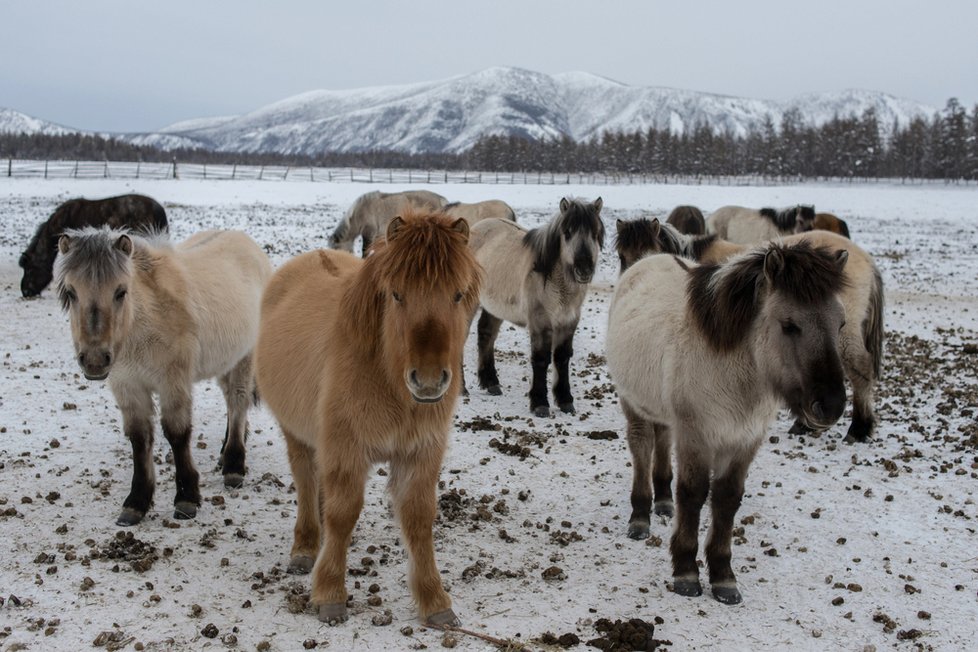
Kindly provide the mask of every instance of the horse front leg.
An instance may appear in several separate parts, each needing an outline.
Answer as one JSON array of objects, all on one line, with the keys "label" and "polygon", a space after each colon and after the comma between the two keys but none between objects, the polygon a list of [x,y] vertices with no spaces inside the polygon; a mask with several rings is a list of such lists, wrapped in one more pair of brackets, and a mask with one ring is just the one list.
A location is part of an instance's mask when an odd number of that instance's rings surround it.
[{"label": "horse front leg", "polygon": [[621,406],[626,419],[626,436],[633,463],[633,480],[630,498],[632,509],[628,527],[628,537],[641,541],[649,537],[650,531],[650,517],[652,498],[649,474],[653,450],[653,432],[651,424],[640,417],[625,401],[621,400]]},{"label": "horse front leg", "polygon": [[129,526],[139,523],[144,517],[152,503],[155,490],[155,468],[153,457],[154,428],[153,424],[154,406],[151,391],[145,388],[113,388],[117,403],[122,413],[124,433],[131,443],[133,462],[133,472],[130,491],[116,520],[116,525]]},{"label": "horse front leg", "polygon": [[480,387],[484,389],[491,395],[502,395],[501,389],[495,365],[495,353],[494,346],[503,320],[496,317],[483,308],[477,326],[478,366],[478,379]]},{"label": "horse front leg", "polygon": [[547,395],[547,376],[552,358],[552,330],[550,326],[536,326],[532,321],[529,325],[531,344],[531,355],[532,377],[531,387],[529,393],[531,410],[537,417],[547,417],[551,416],[549,401]]},{"label": "horse front leg", "polygon": [[876,376],[871,357],[867,351],[863,350],[857,353],[844,356],[843,360],[846,374],[851,382],[853,395],[852,420],[844,440],[849,443],[856,442],[863,443],[869,440],[872,435],[876,422],[873,406]]},{"label": "horse front leg", "polygon": [[282,430],[287,446],[288,459],[297,495],[297,514],[291,551],[288,572],[295,574],[306,574],[311,570],[320,549],[321,535],[320,489],[317,477],[315,450],[296,438],[283,428]]},{"label": "horse front leg", "polygon": [[224,394],[227,408],[227,426],[224,440],[222,444],[219,464],[222,470],[225,486],[229,488],[237,488],[243,485],[246,470],[245,459],[246,455],[245,446],[248,425],[247,416],[249,405],[254,399],[254,380],[251,354],[249,353],[226,374],[220,378],[219,383]]},{"label": "horse front leg", "polygon": [[653,424],[654,444],[652,480],[654,494],[654,514],[671,518],[674,514],[674,505],[671,485],[673,480],[672,459],[672,434],[667,425],[656,423]]},{"label": "horse front leg", "polygon": [[392,458],[390,486],[395,505],[395,510],[409,551],[410,565],[409,583],[422,621],[429,625],[459,625],[459,620],[452,609],[451,600],[445,590],[435,561],[433,539],[433,525],[436,513],[436,489],[444,448],[443,440],[436,449],[429,448],[411,456]]},{"label": "horse front leg", "polygon": [[679,446],[676,500],[677,516],[670,546],[673,568],[673,589],[677,594],[689,597],[702,595],[702,590],[699,580],[699,573],[696,561],[700,512],[706,500],[710,486],[710,467],[705,456],[688,444]]},{"label": "horse front leg", "polygon": [[199,475],[192,458],[190,446],[192,423],[192,406],[191,385],[189,381],[184,383],[170,383],[160,396],[162,429],[165,437],[171,446],[175,466],[176,494],[174,500],[174,519],[189,519],[194,518],[201,503],[199,487]]},{"label": "horse front leg", "polygon": [[741,504],[747,472],[757,446],[745,453],[742,452],[729,461],[719,474],[713,479],[711,487],[711,527],[707,538],[706,555],[713,595],[715,599],[724,604],[739,604],[742,600],[731,564],[731,547],[732,531],[735,515]]},{"label": "horse front leg", "polygon": [[313,571],[312,600],[319,608],[319,620],[333,626],[346,621],[348,617],[346,602],[348,594],[344,584],[347,571],[347,554],[353,530],[362,509],[368,465],[364,459],[357,455],[337,455],[335,450],[327,450],[326,442],[321,442],[317,451],[317,462],[324,537]]},{"label": "horse front leg", "polygon": [[573,339],[576,329],[576,321],[573,325],[556,330],[554,336],[555,346],[553,356],[556,374],[556,379],[554,387],[554,398],[561,411],[570,414],[575,414],[574,404],[570,389],[569,361],[573,354]]}]

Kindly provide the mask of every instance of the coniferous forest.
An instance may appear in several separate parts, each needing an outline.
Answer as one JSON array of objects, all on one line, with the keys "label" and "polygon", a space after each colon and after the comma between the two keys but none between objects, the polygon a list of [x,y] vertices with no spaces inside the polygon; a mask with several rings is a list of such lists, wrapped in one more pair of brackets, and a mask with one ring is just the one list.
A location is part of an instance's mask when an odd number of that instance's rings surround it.
[{"label": "coniferous forest", "polygon": [[457,154],[378,151],[324,153],[316,156],[211,151],[203,149],[163,149],[133,145],[123,140],[90,135],[0,134],[0,158],[54,160],[167,161],[308,166],[469,170],[508,172],[612,173],[697,176],[757,175],[766,177],[827,178],[877,178],[978,180],[978,104],[969,111],[953,98],[931,119],[916,118],[905,125],[882,125],[872,108],[860,116],[836,117],[818,127],[803,123],[798,112],[787,112],[779,125],[770,121],[747,134],[717,133],[707,125],[697,125],[681,134],[663,130],[606,133],[583,143],[567,138],[539,141],[512,136],[483,136],[470,150]]}]

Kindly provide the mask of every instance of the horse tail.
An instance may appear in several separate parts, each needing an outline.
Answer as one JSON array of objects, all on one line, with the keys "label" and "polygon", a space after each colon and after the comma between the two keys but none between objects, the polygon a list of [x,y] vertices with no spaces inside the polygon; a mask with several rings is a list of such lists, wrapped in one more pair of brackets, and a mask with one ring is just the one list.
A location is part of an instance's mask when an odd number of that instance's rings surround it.
[{"label": "horse tail", "polygon": [[840,234],[849,239],[851,239],[850,233],[846,222],[840,219],[838,220],[839,232]]},{"label": "horse tail", "polygon": [[155,231],[162,232],[168,231],[168,221],[164,207],[159,203],[154,200],[151,200],[151,207],[153,219],[153,227]]},{"label": "horse tail", "polygon": [[882,371],[883,343],[884,335],[883,324],[884,299],[882,278],[878,269],[874,265],[873,270],[873,280],[869,298],[869,305],[863,323],[863,335],[864,345],[871,357],[873,371],[877,380],[881,377]]}]

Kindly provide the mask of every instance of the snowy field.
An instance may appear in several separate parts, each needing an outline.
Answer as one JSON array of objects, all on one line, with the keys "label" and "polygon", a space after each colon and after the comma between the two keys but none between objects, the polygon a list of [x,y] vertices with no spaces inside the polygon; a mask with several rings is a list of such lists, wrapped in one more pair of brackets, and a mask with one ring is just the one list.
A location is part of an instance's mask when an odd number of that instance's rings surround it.
[{"label": "snowy field", "polygon": [[[527,649],[559,649],[558,642],[599,640],[598,620],[641,618],[673,649],[770,650],[973,649],[978,638],[978,377],[978,192],[973,188],[892,185],[743,187],[677,186],[470,186],[432,186],[451,200],[503,199],[513,205],[521,222],[532,227],[548,219],[563,194],[603,199],[609,239],[576,339],[572,373],[578,416],[534,419],[528,413],[528,335],[505,325],[498,344],[502,398],[477,390],[461,401],[438,493],[442,510],[435,528],[436,556],[464,629]],[[117,410],[104,383],[85,381],[73,360],[68,324],[49,288],[37,301],[20,298],[18,257],[38,224],[64,199],[141,192],[163,202],[176,240],[205,228],[242,228],[266,248],[276,265],[307,249],[325,246],[328,235],[355,196],[376,188],[353,184],[229,181],[58,181],[2,179],[0,188],[0,650],[136,649],[375,650],[438,648],[453,642],[418,624],[406,584],[407,561],[384,489],[383,467],[371,478],[349,556],[352,616],[335,629],[319,623],[308,600],[309,578],[285,574],[296,507],[284,444],[267,409],[252,411],[246,486],[229,492],[215,468],[224,428],[224,405],[215,382],[201,383],[195,391],[194,438],[204,504],[193,522],[172,520],[173,470],[162,435],[157,434],[157,501],[143,523],[120,534],[114,520],[128,489],[132,464]],[[847,220],[855,240],[875,256],[886,286],[886,361],[876,403],[880,424],[873,442],[862,446],[841,442],[850,416],[819,437],[789,436],[786,413],[773,425],[749,475],[732,553],[745,603],[732,607],[670,593],[669,522],[655,519],[647,542],[626,538],[631,473],[621,414],[603,360],[608,305],[618,271],[611,243],[615,219],[665,213],[682,202],[708,211],[726,203],[752,206],[812,203]],[[456,632],[458,649],[492,649],[492,642]],[[475,364],[474,334],[465,351],[470,374]]]}]

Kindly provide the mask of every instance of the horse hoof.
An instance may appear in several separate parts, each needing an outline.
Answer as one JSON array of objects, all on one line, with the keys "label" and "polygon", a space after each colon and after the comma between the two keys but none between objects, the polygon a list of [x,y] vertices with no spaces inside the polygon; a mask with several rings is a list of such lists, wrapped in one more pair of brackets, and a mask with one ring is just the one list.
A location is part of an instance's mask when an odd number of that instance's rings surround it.
[{"label": "horse hoof", "polygon": [[559,405],[559,408],[562,412],[573,415],[576,414],[575,409],[573,403],[565,403]]},{"label": "horse hoof", "polygon": [[713,586],[712,591],[713,597],[719,602],[728,605],[734,605],[742,602],[742,596],[736,586]]},{"label": "horse hoof", "polygon": [[551,417],[551,412],[549,406],[538,406],[531,409],[535,417],[546,418]]},{"label": "horse hoof", "polygon": [[673,501],[661,501],[654,504],[654,512],[656,515],[670,518],[674,516],[674,506]]},{"label": "horse hoof", "polygon": [[126,527],[138,524],[143,518],[145,513],[130,507],[124,507],[121,512],[116,521],[116,525]]},{"label": "horse hoof", "polygon": [[675,579],[673,583],[673,593],[687,597],[697,597],[702,595],[702,588],[698,579]]},{"label": "horse hoof", "polygon": [[237,489],[242,487],[244,483],[244,475],[237,473],[227,473],[223,475],[225,488],[232,489]]},{"label": "horse hoof", "polygon": [[295,555],[290,560],[287,570],[288,574],[308,574],[313,568],[315,561],[314,557],[307,555]]},{"label": "horse hoof", "polygon": [[331,626],[335,626],[347,621],[348,617],[347,608],[345,603],[320,604],[318,617],[320,621]]},{"label": "horse hoof", "polygon": [[649,523],[630,523],[628,530],[628,537],[635,540],[644,540],[648,538],[650,534]]},{"label": "horse hoof", "polygon": [[788,432],[789,434],[796,435],[803,435],[812,432],[812,428],[811,428],[805,424],[800,420],[796,420],[791,427]]},{"label": "horse hoof", "polygon": [[858,424],[854,421],[851,425],[844,440],[847,443],[865,443],[869,441],[872,430],[872,424]]},{"label": "horse hoof", "polygon": [[186,520],[195,518],[197,514],[197,506],[193,503],[183,501],[174,504],[174,518],[182,520]]},{"label": "horse hoof", "polygon": [[428,616],[423,622],[427,625],[437,627],[457,627],[462,623],[451,608],[434,613]]},{"label": "horse hoof", "polygon": [[501,386],[497,384],[496,385],[492,385],[486,388],[487,393],[494,396],[502,396]]}]

